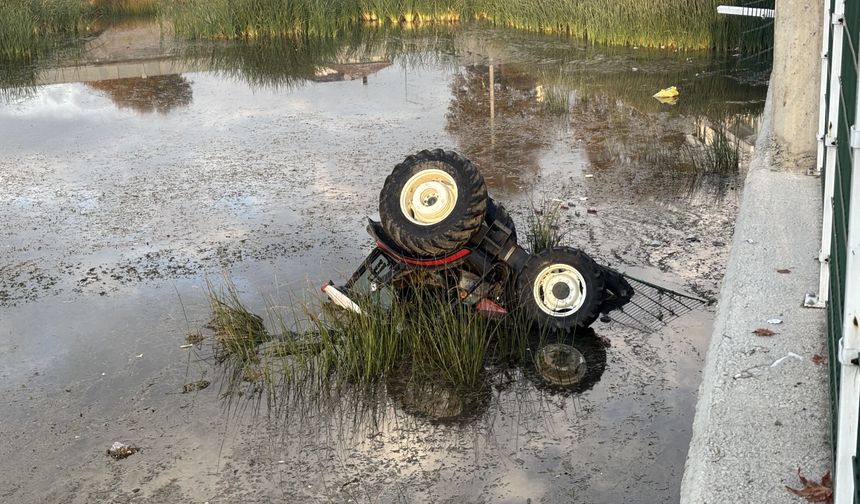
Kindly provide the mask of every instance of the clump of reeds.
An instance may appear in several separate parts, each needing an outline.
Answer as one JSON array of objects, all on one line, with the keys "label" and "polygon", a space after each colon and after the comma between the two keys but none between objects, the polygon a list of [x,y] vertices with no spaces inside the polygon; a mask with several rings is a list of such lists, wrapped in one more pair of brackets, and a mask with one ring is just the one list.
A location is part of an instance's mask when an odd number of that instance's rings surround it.
[{"label": "clump of reeds", "polygon": [[532,204],[531,211],[526,220],[527,225],[526,236],[526,244],[533,255],[543,251],[562,245],[566,234],[562,229],[561,222],[561,203],[557,201],[545,200],[542,203],[536,206]]},{"label": "clump of reeds", "polygon": [[[395,371],[406,371],[425,380],[432,379],[458,387],[469,388],[480,383],[492,333],[487,322],[472,308],[451,301],[443,292],[416,292],[393,299],[386,305],[368,299],[360,301],[363,312],[359,314],[330,307],[318,314],[309,307],[301,307],[298,314],[291,315],[298,325],[297,330],[292,329],[284,317],[278,317],[278,334],[268,333],[260,317],[250,312],[242,302],[234,285],[228,282],[227,286],[219,290],[210,289],[210,303],[213,313],[211,326],[215,333],[215,355],[218,361],[227,361],[257,369],[261,363],[275,364],[281,375],[280,380],[299,385],[310,382],[338,387],[349,385],[368,385],[379,382]],[[244,371],[235,375],[247,376]]]},{"label": "clump of reeds", "polygon": [[[498,383],[513,368],[526,368],[529,373],[540,345],[578,338],[577,331],[568,334],[550,333],[535,327],[514,305],[503,318],[486,318],[470,306],[463,305],[456,293],[450,298],[445,289],[418,282],[399,288],[396,296],[356,299],[363,312],[358,314],[325,304],[320,312],[305,304],[294,304],[297,313],[274,315],[276,330],[267,332],[260,319],[244,306],[234,285],[228,279],[226,287],[218,290],[210,288],[210,303],[214,312],[215,354],[223,371],[221,386],[229,409],[242,411],[266,403],[268,415],[276,418],[316,416],[321,413],[345,412],[374,422],[382,404],[392,399],[404,412],[439,422],[458,422],[470,420],[485,411],[490,398],[491,383]],[[583,329],[582,337],[589,337],[589,331]]]},{"label": "clump of reeds", "polygon": [[223,361],[229,358],[237,358],[243,362],[254,362],[258,360],[258,347],[271,340],[261,317],[248,310],[242,302],[237,289],[234,284],[228,283],[221,291],[216,292],[211,289],[209,299],[213,317],[210,325],[214,333],[216,344],[216,356],[219,361]]},{"label": "clump of reeds", "polygon": [[569,89],[557,86],[544,86],[542,99],[545,110],[551,115],[563,118],[569,116],[571,102]]},{"label": "clump of reeds", "polygon": [[704,138],[699,138],[700,143],[695,145],[687,144],[682,148],[682,159],[692,168],[693,173],[688,189],[688,194],[705,193],[710,194],[718,198],[724,196],[728,189],[735,185],[739,176],[741,159],[740,142],[736,136],[731,134],[724,126],[720,125],[708,131]]},{"label": "clump of reeds", "polygon": [[84,26],[86,11],[84,3],[80,0],[4,0],[0,5],[0,59],[30,58],[37,54],[40,49],[55,42],[58,38],[79,32]]}]

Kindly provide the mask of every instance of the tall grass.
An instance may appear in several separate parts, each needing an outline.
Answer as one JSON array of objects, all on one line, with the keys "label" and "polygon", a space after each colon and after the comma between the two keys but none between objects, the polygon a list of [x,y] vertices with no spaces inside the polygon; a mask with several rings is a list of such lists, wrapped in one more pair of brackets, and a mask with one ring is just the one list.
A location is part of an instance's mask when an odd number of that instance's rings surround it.
[{"label": "tall grass", "polygon": [[213,355],[224,371],[222,387],[228,397],[260,397],[274,412],[290,412],[332,399],[338,404],[345,397],[357,397],[385,387],[395,394],[408,395],[404,400],[413,411],[424,410],[429,416],[435,408],[431,403],[434,395],[443,394],[446,405],[436,412],[445,416],[455,416],[472,410],[473,403],[485,401],[489,376],[493,367],[528,362],[530,345],[547,336],[526,323],[517,310],[502,319],[487,319],[471,307],[462,305],[457,298],[449,298],[445,291],[418,285],[408,287],[386,307],[367,298],[357,300],[364,313],[358,314],[325,305],[321,312],[309,305],[295,304],[295,313],[271,313],[275,328],[268,332],[260,319],[246,308],[230,280],[219,290],[210,287],[210,303],[213,313]]},{"label": "tall grass", "polygon": [[153,16],[157,14],[161,0],[88,0],[89,11],[99,16],[116,17],[143,16]]},{"label": "tall grass", "polygon": [[700,142],[694,145],[686,144],[682,150],[682,158],[693,170],[694,175],[691,179],[687,189],[690,196],[697,194],[706,194],[718,199],[722,198],[728,190],[736,186],[739,178],[741,157],[739,139],[719,123],[713,129],[703,130],[708,132],[696,139]]},{"label": "tall grass", "polygon": [[445,297],[417,294],[395,299],[389,307],[368,300],[359,300],[363,313],[359,314],[327,306],[323,311],[317,312],[309,306],[300,306],[297,313],[275,315],[277,330],[271,333],[265,329],[262,319],[248,310],[240,299],[235,286],[228,282],[227,286],[219,290],[210,289],[210,304],[213,314],[215,360],[256,365],[260,362],[278,360],[283,379],[295,385],[310,382],[324,382],[338,388],[349,384],[363,386],[379,382],[396,369],[418,376],[468,388],[479,383],[492,334],[484,320],[472,309],[465,309],[458,304],[452,305]]},{"label": "tall grass", "polygon": [[544,33],[555,33],[586,38],[594,43],[603,44],[726,50],[734,48],[763,49],[771,42],[766,29],[749,28],[750,21],[739,21],[715,14],[718,0],[697,0],[680,5],[672,0],[655,0],[648,2],[633,0],[552,0],[537,2],[530,0],[344,0],[164,0],[165,13],[178,33],[190,38],[229,39],[252,39],[277,37],[287,35],[336,35],[358,22],[421,23],[447,23],[463,21],[483,21],[499,26]]},{"label": "tall grass", "polygon": [[560,203],[545,200],[539,205],[532,204],[531,211],[527,218],[527,226],[526,237],[528,249],[534,254],[562,245],[566,235],[561,226],[561,212]]},{"label": "tall grass", "polygon": [[39,50],[44,48],[63,36],[76,34],[84,27],[86,8],[81,0],[3,0],[0,4],[0,58],[5,59],[30,58],[37,54]]},{"label": "tall grass", "polygon": [[167,2],[171,0],[1,0],[0,5],[0,59],[29,59],[39,55],[88,31],[95,20],[103,17],[136,16],[155,16],[162,1]]},{"label": "tall grass", "polygon": [[33,53],[68,36],[77,34],[96,18],[119,16],[153,16],[160,13],[171,23],[176,33],[190,39],[269,39],[287,36],[331,36],[348,31],[360,23],[400,23],[404,25],[477,21],[528,31],[582,37],[599,44],[729,50],[736,49],[758,51],[772,46],[772,26],[757,20],[740,19],[716,15],[717,0],[695,0],[681,6],[670,0],[643,2],[632,0],[551,0],[540,2],[527,0],[330,0],[6,0],[0,4],[0,57],[10,58],[31,57]]}]

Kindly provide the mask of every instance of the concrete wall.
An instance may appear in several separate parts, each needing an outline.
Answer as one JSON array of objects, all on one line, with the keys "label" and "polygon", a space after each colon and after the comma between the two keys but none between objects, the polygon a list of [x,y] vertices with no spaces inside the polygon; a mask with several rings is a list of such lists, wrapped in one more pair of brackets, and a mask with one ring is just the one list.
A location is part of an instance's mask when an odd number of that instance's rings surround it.
[{"label": "concrete wall", "polygon": [[785,166],[790,169],[802,171],[814,168],[820,86],[821,42],[824,5],[823,0],[776,0],[775,35],[771,84],[774,98],[773,133],[774,139],[783,156]]}]

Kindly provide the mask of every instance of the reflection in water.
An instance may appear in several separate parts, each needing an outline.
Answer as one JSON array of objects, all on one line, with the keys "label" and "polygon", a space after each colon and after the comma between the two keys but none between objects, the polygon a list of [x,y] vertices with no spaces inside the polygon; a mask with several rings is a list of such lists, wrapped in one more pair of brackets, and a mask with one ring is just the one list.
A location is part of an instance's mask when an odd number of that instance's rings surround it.
[{"label": "reflection in water", "polygon": [[[509,409],[514,401],[541,402],[548,397],[568,398],[589,391],[600,381],[607,367],[606,342],[590,329],[579,329],[574,336],[562,338],[533,329],[522,342],[514,329],[509,341],[496,341],[484,365],[483,379],[470,386],[457,385],[440,377],[413,374],[403,363],[393,367],[384,380],[367,383],[353,383],[323,374],[296,386],[292,359],[304,358],[293,351],[285,353],[279,336],[265,336],[257,342],[252,353],[245,351],[239,357],[220,347],[217,334],[210,358],[219,369],[222,377],[222,398],[231,411],[261,413],[280,424],[302,423],[309,412],[314,412],[314,422],[348,422],[350,428],[339,434],[346,437],[362,437],[404,419],[404,414],[416,421],[437,424],[472,425],[481,428],[488,427],[486,415],[491,411],[498,415],[501,399]],[[582,356],[581,373],[564,386],[556,381],[558,369],[541,364],[542,349],[553,347],[570,349]],[[294,334],[287,337],[302,339],[304,351],[317,352],[316,347],[328,344],[315,334],[300,336]],[[273,344],[281,349],[272,354]]]},{"label": "reflection in water", "polygon": [[156,76],[105,80],[86,83],[91,87],[100,91],[110,98],[119,108],[129,108],[141,113],[151,113],[156,112],[165,114],[178,107],[186,106],[192,103],[193,98],[191,85],[185,77],[176,74]]},{"label": "reflection in water", "polygon": [[460,151],[481,169],[484,176],[493,187],[501,187],[536,176],[540,168],[538,161],[540,152],[551,145],[553,132],[542,119],[544,112],[539,91],[535,77],[524,71],[518,65],[471,65],[463,67],[451,80],[451,99],[448,109],[446,130],[458,140]]},{"label": "reflection in water", "polygon": [[[214,44],[188,47],[181,55],[196,64],[247,83],[252,86],[278,89],[301,85],[309,81],[348,80],[365,77],[395,62],[410,67],[440,63],[440,54],[453,52],[456,30],[449,26],[430,27],[420,30],[401,30],[394,27],[370,27],[349,31],[338,37],[301,37],[229,44]],[[326,75],[336,75],[329,79]]]}]

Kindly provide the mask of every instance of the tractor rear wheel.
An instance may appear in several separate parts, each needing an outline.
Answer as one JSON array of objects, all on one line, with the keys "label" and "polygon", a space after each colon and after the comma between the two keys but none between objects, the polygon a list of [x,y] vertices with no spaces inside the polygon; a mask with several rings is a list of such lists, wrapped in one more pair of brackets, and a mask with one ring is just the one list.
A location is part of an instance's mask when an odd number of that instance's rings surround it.
[{"label": "tractor rear wheel", "polygon": [[457,153],[437,149],[432,151],[425,150],[410,156],[400,163],[386,179],[380,195],[379,208],[382,225],[386,232],[398,245],[419,256],[434,257],[446,255],[464,246],[480,227],[485,217],[488,201],[487,192],[483,177],[471,163]]}]

